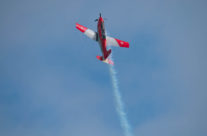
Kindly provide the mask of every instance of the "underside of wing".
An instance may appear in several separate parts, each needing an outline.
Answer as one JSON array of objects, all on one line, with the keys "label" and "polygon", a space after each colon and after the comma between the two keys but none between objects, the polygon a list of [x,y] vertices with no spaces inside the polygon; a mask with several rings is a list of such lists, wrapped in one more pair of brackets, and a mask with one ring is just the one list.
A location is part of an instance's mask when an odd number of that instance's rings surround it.
[{"label": "underside of wing", "polygon": [[122,47],[129,48],[129,43],[118,39],[107,36],[106,35],[106,40],[107,44],[106,42],[107,46],[113,46]]},{"label": "underside of wing", "polygon": [[85,34],[85,35],[94,40],[97,41],[97,33],[90,29],[88,29],[88,28],[81,25],[77,23],[76,24],[76,28]]}]

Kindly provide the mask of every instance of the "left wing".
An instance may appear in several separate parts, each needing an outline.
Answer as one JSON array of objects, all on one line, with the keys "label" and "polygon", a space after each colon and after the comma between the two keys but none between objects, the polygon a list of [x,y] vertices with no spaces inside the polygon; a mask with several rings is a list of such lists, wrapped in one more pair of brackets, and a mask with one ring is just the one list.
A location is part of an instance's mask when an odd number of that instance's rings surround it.
[{"label": "left wing", "polygon": [[85,27],[77,23],[76,24],[76,28],[82,32],[91,39],[95,40],[96,42],[97,40],[97,33],[92,30],[87,28],[88,27]]},{"label": "left wing", "polygon": [[118,39],[107,36],[106,37],[106,44],[109,46],[115,46],[129,48],[129,43]]}]

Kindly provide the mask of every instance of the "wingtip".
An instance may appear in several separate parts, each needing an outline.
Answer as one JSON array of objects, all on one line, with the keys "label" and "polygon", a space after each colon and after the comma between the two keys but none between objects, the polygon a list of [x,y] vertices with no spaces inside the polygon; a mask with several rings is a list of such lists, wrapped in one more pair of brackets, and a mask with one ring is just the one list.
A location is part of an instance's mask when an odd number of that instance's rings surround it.
[{"label": "wingtip", "polygon": [[129,47],[129,43],[128,42],[117,39],[115,39],[120,47],[130,48]]},{"label": "wingtip", "polygon": [[126,42],[125,43],[123,46],[123,47],[128,48],[129,48],[129,44],[130,43]]},{"label": "wingtip", "polygon": [[77,23],[76,24],[76,28],[82,32],[84,32],[88,29],[87,28]]}]

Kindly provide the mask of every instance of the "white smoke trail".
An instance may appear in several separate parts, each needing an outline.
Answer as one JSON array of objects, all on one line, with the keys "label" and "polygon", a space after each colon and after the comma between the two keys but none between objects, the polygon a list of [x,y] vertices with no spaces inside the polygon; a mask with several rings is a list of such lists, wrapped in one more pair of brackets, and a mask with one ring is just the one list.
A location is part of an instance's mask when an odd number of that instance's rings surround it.
[{"label": "white smoke trail", "polygon": [[[119,90],[117,77],[116,75],[116,71],[114,66],[113,65],[109,65],[109,68],[112,81],[114,96],[116,104],[116,109],[119,116],[122,128],[124,131],[125,136],[133,136],[133,134],[132,134],[130,125],[127,119],[127,116],[124,110],[124,103],[123,103],[121,94]],[[112,58],[112,54],[110,58],[113,62]]]}]

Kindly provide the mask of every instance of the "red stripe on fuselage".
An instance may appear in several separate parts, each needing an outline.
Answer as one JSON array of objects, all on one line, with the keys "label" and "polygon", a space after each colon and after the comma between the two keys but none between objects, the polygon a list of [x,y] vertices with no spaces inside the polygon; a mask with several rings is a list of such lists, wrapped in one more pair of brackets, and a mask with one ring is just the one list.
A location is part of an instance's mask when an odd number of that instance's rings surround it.
[{"label": "red stripe on fuselage", "polygon": [[100,17],[98,23],[97,30],[98,28],[99,42],[100,46],[103,56],[104,60],[105,59],[109,56],[107,56],[106,41],[105,32],[104,28],[105,30],[104,25],[104,21],[102,17]]}]

